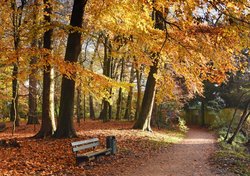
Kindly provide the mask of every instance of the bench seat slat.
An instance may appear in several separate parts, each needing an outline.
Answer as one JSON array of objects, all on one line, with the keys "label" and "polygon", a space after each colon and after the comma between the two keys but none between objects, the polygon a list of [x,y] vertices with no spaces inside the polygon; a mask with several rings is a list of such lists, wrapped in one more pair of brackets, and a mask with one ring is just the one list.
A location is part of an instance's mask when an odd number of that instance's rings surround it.
[{"label": "bench seat slat", "polygon": [[72,149],[74,151],[72,152],[77,152],[81,150],[87,149],[93,147],[95,147],[99,145],[99,141],[92,143],[81,146],[76,147]]},{"label": "bench seat slat", "polygon": [[95,138],[91,139],[82,141],[72,142],[71,145],[72,147],[76,146],[90,143],[99,141],[99,139],[98,138]]},{"label": "bench seat slat", "polygon": [[111,149],[99,149],[94,151],[93,151],[82,154],[77,155],[77,157],[80,157],[78,158],[83,157],[89,158],[100,155],[105,154],[107,155],[111,153]]}]

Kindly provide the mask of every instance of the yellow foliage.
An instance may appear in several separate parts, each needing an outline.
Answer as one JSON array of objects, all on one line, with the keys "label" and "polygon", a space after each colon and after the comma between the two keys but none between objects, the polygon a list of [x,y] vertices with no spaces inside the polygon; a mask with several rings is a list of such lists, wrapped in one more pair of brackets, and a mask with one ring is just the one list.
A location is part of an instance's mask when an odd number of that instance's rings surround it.
[{"label": "yellow foliage", "polygon": [[[177,80],[180,79],[186,80],[182,82],[187,90],[186,97],[192,97],[195,93],[202,94],[203,88],[202,81],[207,80],[212,82],[221,83],[227,80],[228,72],[234,72],[238,69],[233,56],[240,52],[244,48],[249,47],[250,32],[249,21],[249,13],[248,0],[238,1],[231,1],[227,0],[219,1],[203,1],[197,0],[175,1],[157,0],[153,2],[150,0],[141,0],[137,1],[133,0],[97,0],[95,1],[88,1],[84,17],[84,26],[81,28],[74,28],[68,25],[69,17],[62,4],[53,0],[55,10],[60,12],[53,15],[53,23],[47,24],[42,22],[43,16],[43,4],[36,9],[37,15],[37,21],[30,20],[34,14],[32,5],[25,7],[24,22],[20,28],[20,34],[21,46],[18,50],[14,51],[13,42],[13,29],[10,12],[14,13],[11,9],[9,2],[0,2],[0,36],[0,65],[9,68],[14,63],[18,62],[20,69],[18,79],[26,80],[32,67],[37,69],[42,68],[47,65],[51,65],[57,69],[63,75],[76,81],[77,85],[81,85],[84,91],[89,92],[97,98],[102,97],[110,99],[110,95],[109,88],[116,88],[123,87],[128,89],[130,85],[126,83],[117,82],[85,68],[78,64],[72,64],[63,61],[64,51],[66,41],[67,33],[75,31],[83,32],[83,41],[90,37],[94,40],[100,36],[105,36],[109,38],[112,48],[111,56],[115,59],[125,58],[130,62],[136,62],[138,68],[142,65],[146,67],[145,72],[147,73],[153,61],[152,57],[152,53],[158,53],[159,57],[158,74],[154,76],[157,78],[157,100],[162,102],[164,98],[177,99],[179,94],[183,94],[182,89]],[[29,46],[34,37],[41,38],[44,31],[54,28],[54,48],[53,55],[49,52],[43,49],[33,48]],[[199,8],[204,8],[203,10],[210,15],[215,15],[211,11],[218,11],[222,16],[218,25],[212,25],[207,22],[196,23],[193,13]],[[154,29],[155,21],[152,13],[157,10],[162,13],[162,17],[166,22],[166,27],[164,30]],[[30,59],[33,55],[39,58],[36,64],[29,66]],[[104,55],[100,52],[97,59]],[[123,40],[116,40],[119,36]],[[100,43],[103,43],[102,38]]]}]

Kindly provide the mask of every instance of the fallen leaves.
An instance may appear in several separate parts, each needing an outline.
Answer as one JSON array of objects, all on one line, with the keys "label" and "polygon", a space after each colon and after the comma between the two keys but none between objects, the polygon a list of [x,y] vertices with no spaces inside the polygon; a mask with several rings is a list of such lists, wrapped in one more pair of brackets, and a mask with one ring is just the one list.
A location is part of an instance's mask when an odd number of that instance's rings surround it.
[{"label": "fallen leaves", "polygon": [[[34,139],[30,137],[35,135],[39,127],[37,127],[35,132],[33,125],[25,125],[24,123],[19,127],[17,127],[16,134],[12,137],[11,132],[10,124],[7,124],[7,131],[0,133],[0,139],[9,139],[16,138],[21,147],[19,148],[12,148],[0,147],[0,176],[19,175],[64,175],[89,176],[118,175],[136,167],[136,165],[141,164],[148,158],[158,153],[163,148],[166,146],[166,142],[171,142],[171,139],[180,138],[180,136],[173,132],[159,131],[152,133],[143,132],[138,130],[131,130],[132,122],[113,122],[103,123],[99,121],[85,121],[87,122],[82,122],[80,126],[76,124],[76,128],[79,138],[67,139]],[[116,136],[118,148],[118,152],[116,155],[104,156],[92,161],[83,163],[77,167],[76,165],[75,158],[70,145],[71,142],[97,137],[101,140],[101,146],[105,147],[106,137],[112,135]],[[170,138],[170,141],[165,140]]]}]

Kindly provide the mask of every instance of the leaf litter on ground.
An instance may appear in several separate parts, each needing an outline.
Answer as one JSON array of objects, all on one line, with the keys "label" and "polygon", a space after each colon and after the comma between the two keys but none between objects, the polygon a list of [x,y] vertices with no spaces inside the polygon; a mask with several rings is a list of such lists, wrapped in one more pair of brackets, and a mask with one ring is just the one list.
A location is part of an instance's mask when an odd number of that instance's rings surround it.
[{"label": "leaf litter on ground", "polygon": [[[30,137],[34,136],[40,128],[38,124],[34,129],[34,125],[27,125],[23,122],[20,127],[16,127],[16,132],[12,137],[11,130],[11,124],[7,122],[7,127],[6,131],[0,133],[0,140],[6,140],[15,139],[20,145],[20,147],[0,147],[0,176],[6,176],[13,175],[17,176],[26,175],[62,175],[89,176],[118,175],[129,170],[134,168],[138,165],[142,165],[146,159],[154,155],[160,154],[163,149],[169,144],[178,142],[182,139],[183,134],[177,131],[155,130],[153,133],[149,132],[144,132],[140,130],[133,130],[132,128],[133,122],[121,122],[113,121],[105,123],[98,121],[89,121],[81,122],[80,125],[75,122],[75,127],[79,138],[65,139],[56,139],[52,138],[44,139],[35,139]],[[100,140],[102,147],[105,147],[106,136],[116,136],[118,151],[116,155],[104,156],[92,161],[81,163],[78,167],[76,164],[75,158],[70,145],[71,142],[98,137]]]}]

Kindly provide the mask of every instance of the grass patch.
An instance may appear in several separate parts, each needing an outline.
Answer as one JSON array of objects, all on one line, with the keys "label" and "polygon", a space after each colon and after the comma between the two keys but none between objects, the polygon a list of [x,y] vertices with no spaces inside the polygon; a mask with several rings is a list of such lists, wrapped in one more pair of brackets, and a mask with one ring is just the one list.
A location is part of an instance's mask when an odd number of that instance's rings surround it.
[{"label": "grass patch", "polygon": [[219,169],[224,170],[243,176],[249,176],[250,174],[250,169],[249,171],[250,165],[250,155],[247,151],[247,148],[243,145],[246,141],[246,140],[243,135],[239,134],[236,138],[233,144],[229,144],[224,141],[225,131],[225,129],[220,129],[222,130],[218,131],[219,137],[218,142],[219,140],[219,149],[215,154],[212,159],[213,163],[217,165]]},{"label": "grass patch", "polygon": [[231,145],[224,143],[226,142],[221,142],[220,145],[220,150],[216,152],[215,157],[214,155],[213,160],[219,167],[219,168],[227,170],[234,173],[238,174],[242,176],[249,176],[250,174],[249,166],[250,160],[250,155],[246,153],[244,149],[238,149],[236,152],[231,146]]}]

